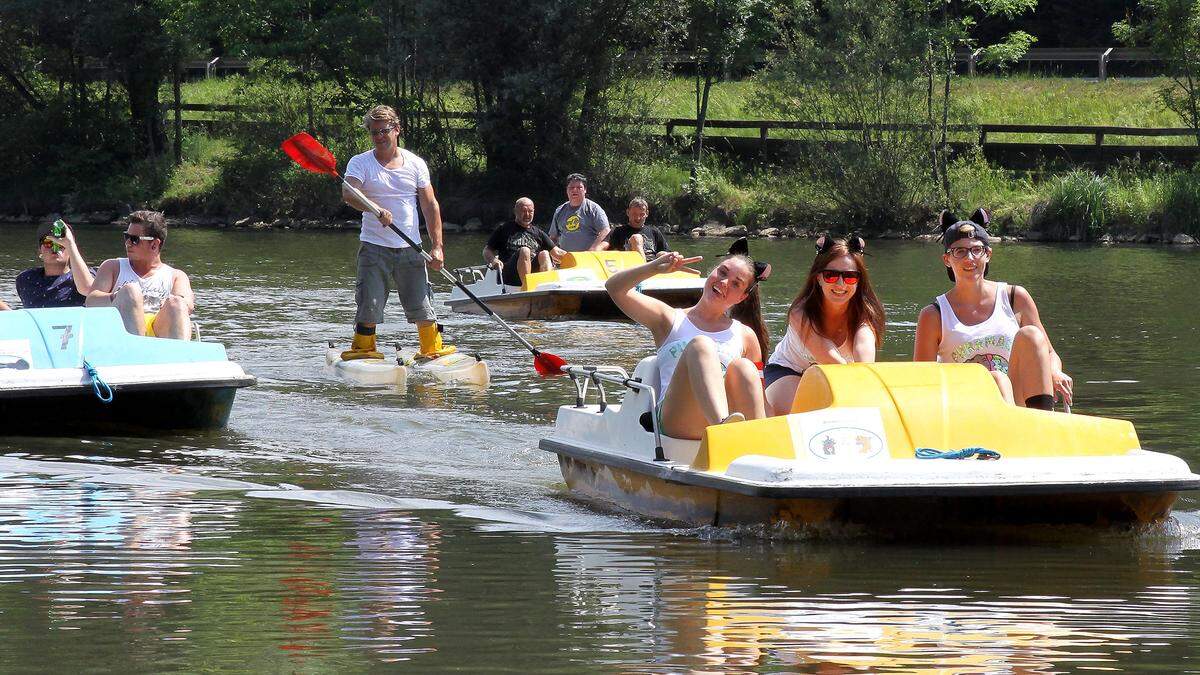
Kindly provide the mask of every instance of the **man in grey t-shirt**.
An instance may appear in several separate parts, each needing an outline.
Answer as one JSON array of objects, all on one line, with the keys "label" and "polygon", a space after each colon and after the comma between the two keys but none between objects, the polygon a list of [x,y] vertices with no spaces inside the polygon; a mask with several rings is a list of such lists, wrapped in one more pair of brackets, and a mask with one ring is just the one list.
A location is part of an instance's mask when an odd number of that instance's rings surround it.
[{"label": "man in grey t-shirt", "polygon": [[567,177],[566,190],[568,201],[557,208],[552,218],[548,234],[557,246],[566,251],[599,251],[604,249],[610,229],[608,219],[603,209],[595,202],[586,198],[586,179],[582,174],[574,173]]}]

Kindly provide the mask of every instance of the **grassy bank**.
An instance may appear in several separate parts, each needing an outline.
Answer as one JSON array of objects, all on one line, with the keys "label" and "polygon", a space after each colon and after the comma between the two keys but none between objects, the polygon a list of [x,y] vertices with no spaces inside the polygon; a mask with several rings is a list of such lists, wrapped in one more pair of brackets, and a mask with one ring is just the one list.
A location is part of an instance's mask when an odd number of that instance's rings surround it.
[{"label": "grassy bank", "polygon": [[[952,207],[967,213],[980,204],[994,209],[999,233],[1043,232],[1052,238],[1093,240],[1107,233],[1170,235],[1179,232],[1200,235],[1200,180],[1196,173],[1160,166],[1128,165],[1098,175],[1085,169],[1062,173],[1008,171],[987,164],[980,156],[956,159],[951,172]],[[613,213],[620,213],[619,203],[636,193],[649,198],[657,219],[685,229],[706,224],[744,227],[748,232],[776,231],[786,234],[819,229],[924,230],[941,203],[898,214],[890,223],[851,223],[801,165],[746,165],[710,157],[695,181],[690,179],[687,161],[666,150],[653,161],[632,164],[593,191]],[[310,218],[334,218],[339,214],[336,200],[314,189],[313,178],[291,168],[272,144],[219,126],[210,131],[188,126],[183,143],[184,160],[146,200],[170,212],[269,218],[277,205],[286,215],[303,212]],[[967,118],[988,123],[1178,126],[1178,121],[1160,107],[1156,92],[1163,82],[1156,79],[1095,81],[1015,76],[957,79],[955,103]],[[490,192],[486,179],[467,172],[438,183],[451,220],[492,219],[512,195]],[[757,84],[753,81],[719,83],[711,96],[710,119],[756,119]],[[189,103],[246,102],[248,90],[262,90],[265,83],[232,77],[186,83],[182,97]],[[662,117],[694,117],[692,80],[676,78],[646,90],[655,92],[653,114]],[[354,134],[353,120],[337,120],[347,133],[335,151],[341,157],[367,143]],[[558,196],[558,186],[529,186],[544,212]],[[296,93],[282,91],[272,101],[283,114],[297,115]],[[1078,138],[1011,135],[1004,141],[1078,142]],[[290,118],[277,124],[304,125]]]}]

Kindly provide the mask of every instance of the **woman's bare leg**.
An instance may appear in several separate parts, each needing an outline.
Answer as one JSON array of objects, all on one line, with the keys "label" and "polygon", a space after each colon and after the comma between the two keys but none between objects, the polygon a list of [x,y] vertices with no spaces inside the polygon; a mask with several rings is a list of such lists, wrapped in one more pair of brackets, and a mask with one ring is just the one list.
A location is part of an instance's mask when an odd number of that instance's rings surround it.
[{"label": "woman's bare leg", "polygon": [[1006,374],[1000,371],[994,370],[989,372],[993,378],[1000,392],[1002,398],[1008,403],[1013,404],[1014,399],[1012,383]]},{"label": "woman's bare leg", "polygon": [[739,358],[731,363],[726,370],[724,381],[726,397],[730,411],[742,413],[747,420],[760,419],[767,417],[765,398],[757,367],[749,359]]},{"label": "woman's bare leg", "polygon": [[791,412],[792,407],[801,376],[789,375],[780,378],[771,383],[766,389],[765,396],[769,415],[784,415]]},{"label": "woman's bare leg", "polygon": [[1042,394],[1053,396],[1051,357],[1048,340],[1043,332],[1034,326],[1025,326],[1020,329],[1015,337],[1011,353],[1008,376],[1012,384],[1012,393],[1015,403],[1023,407],[1028,398]]},{"label": "woman's bare leg", "polygon": [[730,413],[721,366],[714,341],[705,336],[697,336],[687,344],[663,396],[662,411],[663,433],[674,438],[699,440],[707,426],[718,423]]}]

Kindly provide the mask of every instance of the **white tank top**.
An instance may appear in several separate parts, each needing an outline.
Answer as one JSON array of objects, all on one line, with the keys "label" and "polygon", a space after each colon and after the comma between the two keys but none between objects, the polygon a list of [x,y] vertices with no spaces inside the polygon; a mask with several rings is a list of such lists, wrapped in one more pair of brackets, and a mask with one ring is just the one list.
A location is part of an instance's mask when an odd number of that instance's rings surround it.
[{"label": "white tank top", "polygon": [[981,323],[969,326],[962,323],[955,314],[945,294],[938,296],[936,300],[938,305],[941,323],[941,340],[938,350],[938,362],[980,363],[988,369],[1007,373],[1013,340],[1020,327],[1009,300],[1008,284],[1000,282],[997,286],[995,307],[991,316]]},{"label": "white tank top", "polygon": [[709,336],[716,344],[719,357],[723,369],[736,359],[744,355],[744,335],[743,324],[734,319],[729,328],[718,332],[710,332],[699,329],[691,322],[684,310],[676,308],[672,329],[657,352],[657,364],[659,373],[658,394],[660,398],[664,395],[686,345],[695,337],[700,335]]},{"label": "white tank top", "polygon": [[[786,367],[798,373],[802,372],[817,361],[813,356],[789,322],[788,328],[783,339],[776,346],[768,362]],[[844,345],[838,347],[838,353],[848,362],[854,362],[852,347],[852,341],[848,340]]]},{"label": "white tank top", "polygon": [[175,269],[162,262],[149,276],[141,277],[134,271],[129,262],[128,258],[119,258],[120,269],[112,292],[116,292],[126,285],[132,283],[136,283],[140,286],[143,298],[143,310],[148,313],[157,313],[161,308],[164,301],[170,294],[173,286]]}]

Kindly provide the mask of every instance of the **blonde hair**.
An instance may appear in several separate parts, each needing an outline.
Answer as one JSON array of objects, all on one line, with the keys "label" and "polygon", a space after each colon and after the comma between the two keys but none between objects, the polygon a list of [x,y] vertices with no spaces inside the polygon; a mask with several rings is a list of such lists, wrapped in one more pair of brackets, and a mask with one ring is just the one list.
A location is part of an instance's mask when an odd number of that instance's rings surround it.
[{"label": "blonde hair", "polygon": [[630,208],[635,207],[639,207],[646,210],[649,210],[649,206],[647,200],[641,197],[635,197],[629,202],[628,207]]},{"label": "blonde hair", "polygon": [[376,105],[367,112],[363,118],[363,124],[366,129],[370,130],[370,123],[380,121],[389,123],[399,127],[400,121],[396,112],[392,107],[385,105]]}]

